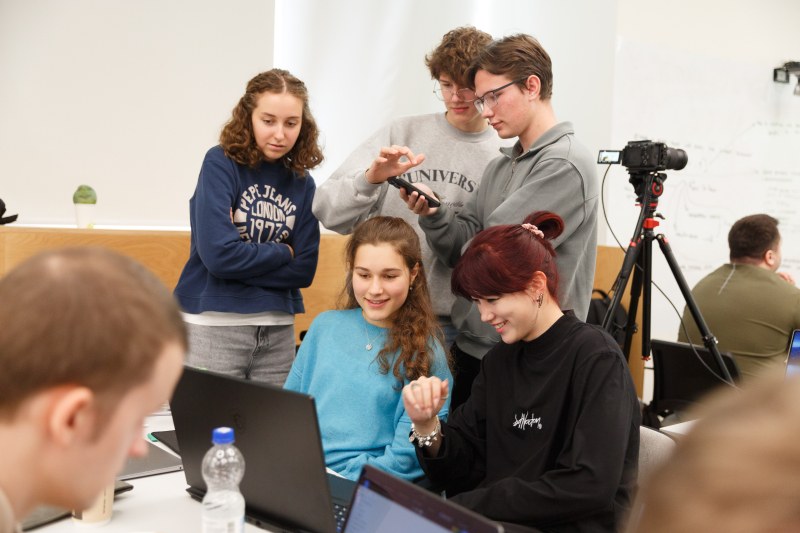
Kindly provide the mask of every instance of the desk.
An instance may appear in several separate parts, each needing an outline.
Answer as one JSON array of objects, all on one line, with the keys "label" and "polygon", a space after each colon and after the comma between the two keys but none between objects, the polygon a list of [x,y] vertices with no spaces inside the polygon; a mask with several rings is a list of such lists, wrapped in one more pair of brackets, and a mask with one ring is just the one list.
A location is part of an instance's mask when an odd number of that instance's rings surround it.
[{"label": "desk", "polygon": [[[114,503],[112,520],[109,524],[95,529],[87,530],[76,528],[70,519],[64,519],[33,531],[45,533],[74,533],[78,531],[95,531],[103,533],[161,532],[172,533],[198,533],[201,529],[201,504],[193,499],[185,490],[187,486],[183,471],[129,480],[134,489],[117,497]],[[144,433],[155,431],[165,431],[174,429],[171,417],[167,416],[147,417]],[[251,533],[264,532],[255,526],[245,523],[245,531]]]}]

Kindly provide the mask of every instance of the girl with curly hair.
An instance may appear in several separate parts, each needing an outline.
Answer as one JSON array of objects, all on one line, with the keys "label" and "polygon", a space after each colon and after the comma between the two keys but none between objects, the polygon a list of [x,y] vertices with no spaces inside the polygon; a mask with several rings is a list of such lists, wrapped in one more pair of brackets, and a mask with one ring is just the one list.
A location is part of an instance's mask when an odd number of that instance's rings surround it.
[{"label": "girl with curly hair", "polygon": [[[452,381],[447,357],[441,345],[440,331],[432,305],[418,237],[411,226],[401,219],[389,217],[375,217],[358,226],[346,245],[345,256],[348,272],[338,310],[323,313],[314,320],[304,340],[284,388],[315,396],[316,405],[327,466],[347,478],[357,480],[364,464],[368,463],[409,481],[421,476],[422,472],[409,439],[411,422],[403,407],[402,386],[415,379],[432,376],[447,383]],[[450,403],[445,399],[440,416],[446,417]]]},{"label": "girl with curly hair", "polygon": [[183,308],[189,339],[187,365],[282,386],[291,367],[295,353],[294,315],[305,311],[299,289],[310,286],[316,270],[320,237],[318,221],[310,210],[316,186],[308,171],[322,163],[323,156],[318,145],[318,129],[309,107],[309,97],[304,83],[285,70],[274,69],[258,75],[248,82],[246,90],[222,131],[219,144],[208,151],[202,166],[194,196],[190,199],[191,241],[190,257],[175,289],[175,295]]}]

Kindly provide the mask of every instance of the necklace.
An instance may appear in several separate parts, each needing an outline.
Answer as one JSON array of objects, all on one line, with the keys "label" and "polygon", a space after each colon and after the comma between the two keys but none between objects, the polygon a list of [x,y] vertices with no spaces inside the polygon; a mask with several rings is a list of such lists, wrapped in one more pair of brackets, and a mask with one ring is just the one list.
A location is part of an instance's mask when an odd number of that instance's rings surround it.
[{"label": "necklace", "polygon": [[[365,347],[367,351],[371,350],[373,346],[373,342],[371,341],[370,340],[367,327],[367,323],[366,319],[364,319],[365,325],[365,333],[367,337],[367,344]],[[376,338],[375,341],[383,333],[381,332]]]}]

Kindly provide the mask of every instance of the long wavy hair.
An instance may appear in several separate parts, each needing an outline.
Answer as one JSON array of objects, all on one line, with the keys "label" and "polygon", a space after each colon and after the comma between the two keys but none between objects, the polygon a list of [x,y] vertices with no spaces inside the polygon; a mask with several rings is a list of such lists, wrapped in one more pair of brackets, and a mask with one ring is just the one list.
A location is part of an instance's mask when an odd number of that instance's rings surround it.
[{"label": "long wavy hair", "polygon": [[[434,362],[434,342],[443,345],[443,336],[433,309],[418,236],[409,224],[400,218],[377,216],[359,224],[349,239],[345,249],[345,261],[348,271],[345,286],[339,298],[338,309],[353,309],[361,307],[356,299],[353,288],[353,272],[356,253],[362,245],[373,245],[390,244],[402,258],[410,272],[418,265],[418,272],[405,301],[397,312],[382,349],[376,357],[382,374],[388,374],[390,369],[399,383],[396,389],[402,388],[405,379],[410,381],[423,376],[429,376]],[[399,349],[401,354],[396,358],[391,357]],[[446,362],[451,363],[449,353]]]},{"label": "long wavy hair", "polygon": [[295,144],[289,152],[280,158],[279,162],[289,169],[297,173],[298,177],[305,175],[307,171],[321,164],[324,158],[318,143],[319,131],[314,118],[310,110],[308,92],[303,82],[285,70],[274,69],[259,74],[249,81],[245,92],[232,112],[232,117],[224,126],[220,135],[219,142],[226,155],[239,163],[255,169],[265,157],[256,144],[252,124],[252,114],[258,103],[259,98],[266,92],[280,94],[287,92],[300,99],[303,103],[302,121],[299,135]]}]

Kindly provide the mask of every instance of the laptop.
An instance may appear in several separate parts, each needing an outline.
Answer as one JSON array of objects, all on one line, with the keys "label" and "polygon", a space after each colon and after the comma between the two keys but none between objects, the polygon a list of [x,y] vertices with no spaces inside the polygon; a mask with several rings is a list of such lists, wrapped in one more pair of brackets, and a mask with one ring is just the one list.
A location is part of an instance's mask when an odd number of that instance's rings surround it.
[{"label": "laptop", "polygon": [[148,453],[142,457],[129,457],[126,462],[123,471],[117,475],[117,480],[127,480],[176,471],[182,469],[182,462],[181,458],[152,444],[147,443]]},{"label": "laptop", "polygon": [[789,378],[800,374],[800,330],[794,330],[792,334],[789,346],[789,351],[786,363],[786,377]]},{"label": "laptop", "polygon": [[327,474],[314,401],[313,397],[272,386],[186,367],[171,400],[172,414],[189,493],[197,500],[202,500],[206,490],[201,471],[203,456],[211,448],[212,430],[225,425],[234,429],[235,445],[243,454],[245,461],[245,473],[239,488],[246,502],[246,520],[256,526],[277,528],[291,532],[334,533],[340,528],[335,515],[342,521],[356,485],[353,481]]},{"label": "laptop", "polygon": [[471,511],[443,499],[437,495],[366,464],[362,471],[344,527],[343,533],[503,533],[503,527]]}]

